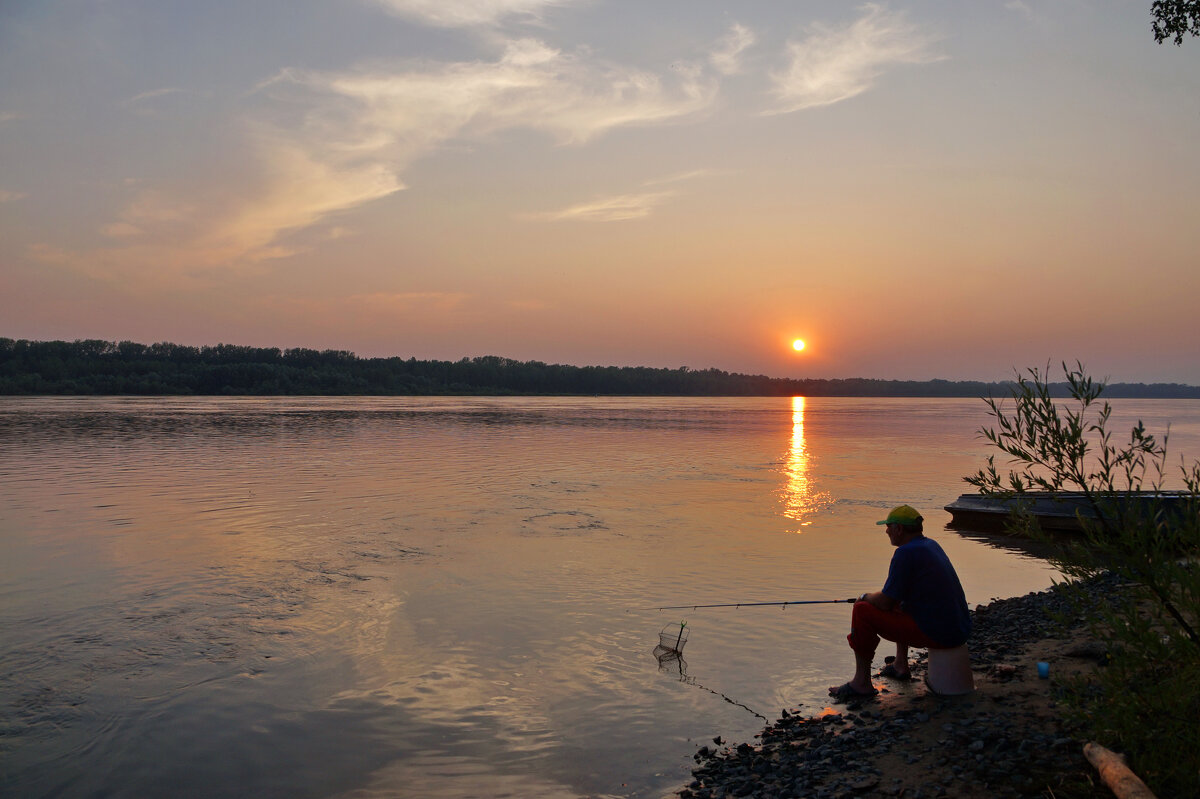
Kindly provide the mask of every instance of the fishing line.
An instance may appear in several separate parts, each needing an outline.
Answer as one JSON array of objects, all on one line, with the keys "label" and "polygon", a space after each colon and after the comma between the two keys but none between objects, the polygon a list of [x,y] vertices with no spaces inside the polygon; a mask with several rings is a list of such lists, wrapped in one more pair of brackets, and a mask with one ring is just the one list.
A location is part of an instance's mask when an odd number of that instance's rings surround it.
[{"label": "fishing line", "polygon": [[658,663],[660,671],[666,671],[672,663],[678,670],[680,682],[699,688],[721,698],[727,703],[744,709],[765,722],[770,722],[767,718],[743,703],[735,700],[726,694],[703,685],[694,677],[687,674],[687,663],[682,657],[682,649],[688,638],[687,621],[681,621],[677,627],[673,623],[666,625],[660,633],[660,641],[653,651]]},{"label": "fishing line", "polygon": [[765,722],[771,721],[764,716],[743,703],[738,701],[719,691],[710,688],[698,682],[696,678],[687,674],[687,663],[681,658],[668,655],[659,659],[660,669],[665,671],[671,662],[677,663],[679,672],[679,681],[683,683],[697,687],[718,697],[730,704],[743,709]]},{"label": "fishing line", "polygon": [[[669,664],[673,663],[677,665],[680,681],[706,691],[733,705],[744,709],[764,721],[769,721],[766,717],[741,702],[735,700],[722,692],[707,687],[686,673],[686,662],[682,657],[682,650],[687,641],[689,632],[686,621],[680,621],[677,628],[673,623],[667,624],[659,633],[659,643],[653,651],[661,670],[666,670]],[[852,604],[858,600],[854,598],[848,599],[804,600],[774,602],[750,602],[684,605],[641,608],[636,610],[659,611],[680,609],[687,610],[695,610],[709,608],[731,608],[777,606],[784,608],[789,605],[838,604]]]}]

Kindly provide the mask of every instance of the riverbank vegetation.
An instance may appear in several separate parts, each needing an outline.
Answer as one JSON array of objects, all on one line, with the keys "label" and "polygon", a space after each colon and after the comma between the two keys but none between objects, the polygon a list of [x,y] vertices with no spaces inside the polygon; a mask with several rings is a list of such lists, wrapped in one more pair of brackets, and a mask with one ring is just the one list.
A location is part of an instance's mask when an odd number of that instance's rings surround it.
[{"label": "riverbank vegetation", "polygon": [[1009,498],[1031,491],[1082,491],[1097,518],[1080,518],[1084,534],[1066,543],[1043,534],[1032,515],[1017,513],[1012,521],[1016,533],[1039,538],[1054,545],[1053,562],[1068,579],[1068,589],[1104,573],[1114,577],[1120,587],[1100,601],[1080,591],[1078,602],[1096,636],[1107,643],[1107,667],[1069,686],[1068,702],[1074,716],[1094,741],[1127,755],[1133,768],[1159,796],[1193,795],[1200,782],[1200,625],[1200,476],[1200,463],[1179,462],[1180,477],[1190,498],[1183,510],[1170,510],[1153,496],[1161,490],[1170,469],[1166,434],[1159,439],[1138,422],[1125,440],[1115,439],[1110,423],[1111,406],[1100,398],[1106,387],[1088,376],[1081,365],[1065,366],[1070,400],[1057,402],[1049,389],[1048,370],[1033,369],[1019,377],[1007,400],[987,400],[995,426],[981,432],[1008,460],[1007,469],[990,456],[986,466],[965,480],[987,495]]},{"label": "riverbank vegetation", "polygon": [[[712,369],[561,365],[488,356],[449,361],[391,358],[361,358],[348,351],[265,348],[221,344],[197,347],[166,343],[146,344],[97,340],[35,341],[0,338],[0,394],[22,395],[562,395],[976,397],[1008,393],[1012,383],[944,380],[912,381],[867,379],[791,379],[733,373]],[[1110,396],[1145,397],[1200,397],[1200,387],[1171,384],[1113,384]],[[1054,394],[1065,397],[1068,387],[1064,384],[1049,387]]]}]

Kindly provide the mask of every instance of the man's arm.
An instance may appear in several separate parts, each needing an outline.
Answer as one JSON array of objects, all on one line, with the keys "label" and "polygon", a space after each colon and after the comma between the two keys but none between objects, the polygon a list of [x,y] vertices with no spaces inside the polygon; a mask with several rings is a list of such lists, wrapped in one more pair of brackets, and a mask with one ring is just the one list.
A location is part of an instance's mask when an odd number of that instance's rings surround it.
[{"label": "man's arm", "polygon": [[860,599],[868,602],[877,608],[884,611],[892,611],[899,603],[894,599],[888,596],[881,591],[864,594]]}]

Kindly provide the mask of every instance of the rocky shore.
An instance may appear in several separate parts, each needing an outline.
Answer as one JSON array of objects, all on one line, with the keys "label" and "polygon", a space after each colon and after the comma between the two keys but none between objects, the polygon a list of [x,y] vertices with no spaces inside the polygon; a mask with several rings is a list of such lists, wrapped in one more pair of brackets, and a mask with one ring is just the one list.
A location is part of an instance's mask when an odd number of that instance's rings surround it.
[{"label": "rocky shore", "polygon": [[[1095,779],[1082,753],[1083,741],[1075,739],[1058,711],[1055,687],[1064,677],[1103,666],[1104,646],[1091,640],[1061,589],[997,601],[975,609],[970,649],[977,691],[964,697],[939,697],[923,685],[924,654],[914,663],[911,683],[877,677],[878,696],[832,705],[814,717],[784,710],[779,719],[756,736],[758,742],[727,745],[718,737],[695,753],[694,779],[677,793],[684,799],[718,799],[744,797],[847,799],[851,797],[1098,797],[1111,796]],[[1088,586],[1089,593],[1099,601],[1113,586],[1101,581]],[[1038,679],[1036,662],[1051,663],[1050,679]]]}]

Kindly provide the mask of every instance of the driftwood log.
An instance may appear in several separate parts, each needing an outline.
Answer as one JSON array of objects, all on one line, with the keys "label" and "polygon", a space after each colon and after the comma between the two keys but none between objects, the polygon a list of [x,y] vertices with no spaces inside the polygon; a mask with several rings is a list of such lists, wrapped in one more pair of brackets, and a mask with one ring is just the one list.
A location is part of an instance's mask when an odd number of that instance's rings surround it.
[{"label": "driftwood log", "polygon": [[1156,797],[1140,778],[1135,775],[1128,767],[1121,756],[1098,744],[1090,742],[1084,745],[1083,752],[1088,760],[1098,772],[1104,783],[1118,799],[1156,799]]}]

